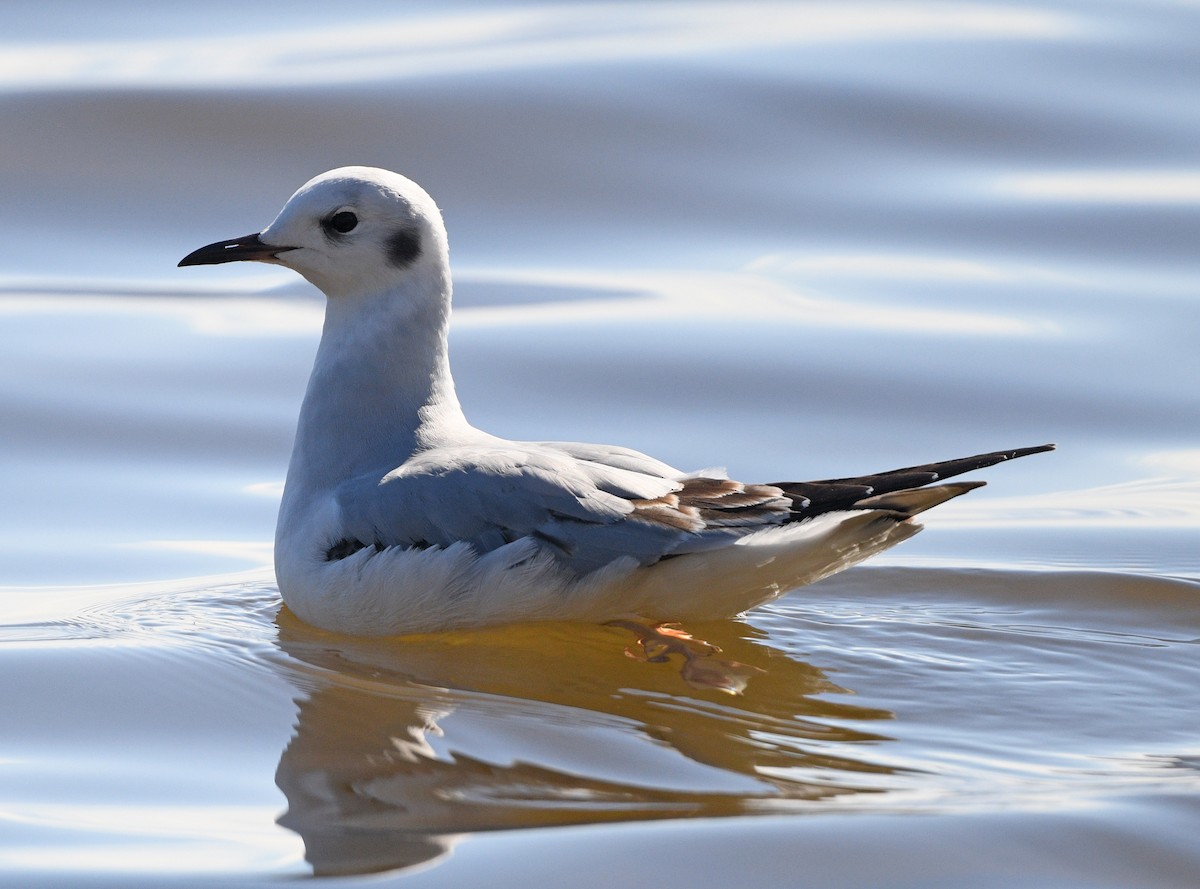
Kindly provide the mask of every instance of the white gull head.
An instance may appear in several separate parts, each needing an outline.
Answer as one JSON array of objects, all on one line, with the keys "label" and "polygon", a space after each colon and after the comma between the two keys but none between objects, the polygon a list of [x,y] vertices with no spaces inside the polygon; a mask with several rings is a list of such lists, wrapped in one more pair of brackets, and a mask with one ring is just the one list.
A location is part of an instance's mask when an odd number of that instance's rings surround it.
[{"label": "white gull head", "polygon": [[403,278],[441,269],[447,263],[447,239],[442,217],[434,201],[420,186],[401,175],[374,168],[348,167],[322,174],[307,183],[293,195],[273,222],[259,236],[264,244],[289,248],[278,254],[276,261],[298,272],[332,299],[345,299],[390,291]]},{"label": "white gull head", "polygon": [[911,516],[983,484],[969,481],[922,488],[934,481],[1052,446],[1003,451],[865,476],[804,483],[744,484],[724,478],[689,475],[626,447],[577,443],[506,441],[469,426],[458,403],[450,371],[447,338],[451,293],[447,240],[439,209],[425,191],[404,176],[372,167],[346,167],[317,176],[294,194],[271,224],[260,233],[211,244],[186,256],[180,266],[254,260],[289,266],[328,296],[324,329],[301,411],[276,532],[276,574],[284,601],[302,619],[329,630],[384,635],[528,620],[602,620],[631,615],[662,620],[727,617],[848,566],[915,533]]},{"label": "white gull head", "polygon": [[262,232],[205,246],[182,259],[180,266],[252,260],[283,265],[296,271],[334,301],[390,292],[403,279],[428,274],[439,276],[448,261],[447,237],[441,214],[432,198],[416,183],[399,174],[376,168],[355,166],[336,169],[313,178],[294,193],[272,223]]}]

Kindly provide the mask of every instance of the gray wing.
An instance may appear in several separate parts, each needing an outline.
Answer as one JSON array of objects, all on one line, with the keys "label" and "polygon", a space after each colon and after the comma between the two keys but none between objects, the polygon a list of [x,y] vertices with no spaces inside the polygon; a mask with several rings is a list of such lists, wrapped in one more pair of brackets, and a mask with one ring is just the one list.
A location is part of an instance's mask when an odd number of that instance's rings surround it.
[{"label": "gray wing", "polygon": [[521,539],[534,539],[580,575],[626,555],[648,565],[670,555],[704,550],[774,525],[806,520],[825,513],[859,509],[884,510],[900,521],[983,484],[978,482],[922,487],[958,474],[1031,454],[1052,450],[1053,445],[994,452],[865,476],[800,483],[744,484],[724,478],[683,476],[665,464],[626,448],[570,443],[491,442],[425,451],[387,474],[363,476],[343,484],[336,493],[345,539],[328,541],[327,559],[338,559],[366,546],[441,547],[465,541],[482,554]]},{"label": "gray wing", "polygon": [[364,476],[341,485],[337,494],[345,540],[330,542],[330,559],[365,546],[443,547],[463,540],[482,554],[523,538],[535,538],[577,573],[585,573],[626,555],[648,565],[669,554],[706,547],[788,519],[793,502],[775,486],[745,485],[725,479],[677,478],[674,469],[629,449],[568,443],[531,444],[514,442],[436,449],[419,454],[385,476]]},{"label": "gray wing", "polygon": [[544,448],[565,454],[583,462],[631,471],[636,473],[674,480],[682,478],[685,473],[671,466],[633,449],[612,445],[571,442],[541,442],[529,444],[535,447]]}]

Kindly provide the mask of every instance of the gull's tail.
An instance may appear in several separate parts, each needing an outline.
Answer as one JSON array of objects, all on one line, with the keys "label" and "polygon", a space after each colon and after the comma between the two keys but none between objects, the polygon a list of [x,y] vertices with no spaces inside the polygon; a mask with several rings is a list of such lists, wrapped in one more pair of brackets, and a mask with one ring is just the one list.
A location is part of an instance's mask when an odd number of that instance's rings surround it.
[{"label": "gull's tail", "polygon": [[985,484],[979,481],[960,481],[934,485],[930,483],[1022,456],[1052,450],[1054,445],[1043,445],[915,466],[867,476],[798,483],[775,483],[792,502],[790,521],[746,535],[736,545],[715,547],[690,557],[664,559],[613,584],[617,594],[610,607],[620,606],[645,618],[682,619],[729,617],[797,588],[841,571],[918,533],[921,525],[908,520],[919,513]]},{"label": "gull's tail", "polygon": [[961,482],[929,488],[923,486],[971,471],[1028,455],[1055,450],[1054,443],[1038,446],[993,452],[904,468],[863,476],[803,482],[771,483],[776,487],[781,488],[792,501],[793,522],[829,512],[852,509],[884,509],[911,516],[981,486],[984,482]]}]

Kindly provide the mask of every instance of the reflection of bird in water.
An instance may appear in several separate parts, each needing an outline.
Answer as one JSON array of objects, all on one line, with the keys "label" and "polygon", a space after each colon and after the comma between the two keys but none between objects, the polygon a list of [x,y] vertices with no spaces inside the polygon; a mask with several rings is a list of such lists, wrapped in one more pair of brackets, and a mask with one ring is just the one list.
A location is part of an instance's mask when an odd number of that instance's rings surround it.
[{"label": "reflection of bird in water", "polygon": [[846,724],[889,719],[889,712],[831,701],[821,695],[844,691],[826,680],[821,671],[748,638],[757,632],[741,622],[702,624],[705,637],[720,641],[724,657],[757,671],[743,695],[732,698],[708,687],[688,692],[671,666],[634,661],[621,652],[628,637],[623,628],[549,623],[387,640],[357,639],[313,630],[282,610],[279,639],[292,680],[303,689],[295,734],[280,759],[276,779],[290,806],[279,822],[303,836],[308,859],[317,874],[356,873],[408,867],[445,855],[462,833],[484,830],[692,816],[719,816],[792,811],[831,797],[886,790],[890,768],[867,760],[867,749],[886,739]]},{"label": "reflection of bird in water", "polygon": [[[276,535],[276,570],[282,596],[294,613],[314,625],[342,632],[383,635],[531,620],[603,620],[631,615],[660,620],[725,618],[857,562],[915,533],[912,516],[983,484],[967,482],[922,486],[1051,446],[1005,451],[860,477],[802,483],[744,484],[715,475],[689,475],[628,448],[576,443],[506,441],[474,428],[466,421],[456,396],[446,350],[451,291],[446,234],[438,207],[417,184],[388,171],[353,166],[323,174],[303,186],[262,233],[213,244],[189,254],[180,265],[256,260],[281,264],[301,273],[328,296],[324,331],[301,412]],[[697,344],[698,362],[708,345]]]},{"label": "reflection of bird in water", "polygon": [[694,637],[676,624],[663,624],[652,626],[631,619],[620,619],[608,622],[609,626],[621,627],[634,633],[637,638],[637,646],[629,646],[625,653],[636,660],[655,663],[667,663],[674,654],[683,658],[681,676],[691,687],[715,689],[731,694],[740,694],[751,677],[764,672],[761,668],[715,656],[722,652],[719,647]]}]

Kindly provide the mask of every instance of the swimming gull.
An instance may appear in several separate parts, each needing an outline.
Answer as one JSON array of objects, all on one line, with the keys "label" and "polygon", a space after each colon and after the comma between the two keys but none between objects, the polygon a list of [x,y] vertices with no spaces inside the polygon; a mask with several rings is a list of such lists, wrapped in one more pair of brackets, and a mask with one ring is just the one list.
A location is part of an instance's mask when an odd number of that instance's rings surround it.
[{"label": "swimming gull", "polygon": [[958,474],[1054,447],[1047,445],[984,454],[859,477],[792,483],[744,484],[710,472],[689,475],[629,448],[584,443],[508,441],[478,430],[467,421],[456,396],[446,346],[452,293],[447,238],[440,211],[425,190],[401,175],[376,168],[346,167],[315,177],[294,194],[271,224],[260,233],[208,245],[184,257],[179,266],[250,260],[287,266],[315,284],[328,297],[323,331],[300,414],[276,530],[275,563],[281,597],[299,618],[324,629],[355,634],[389,635],[532,620],[691,619],[729,617],[858,562],[916,533],[912,516],[984,484],[976,480],[923,487]]}]

